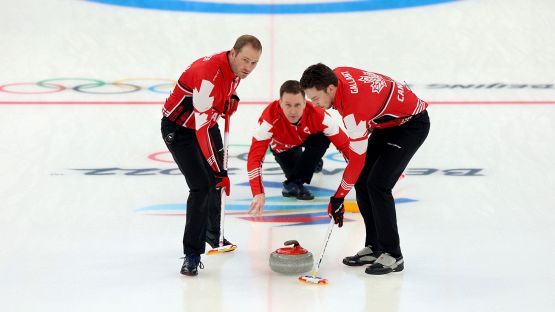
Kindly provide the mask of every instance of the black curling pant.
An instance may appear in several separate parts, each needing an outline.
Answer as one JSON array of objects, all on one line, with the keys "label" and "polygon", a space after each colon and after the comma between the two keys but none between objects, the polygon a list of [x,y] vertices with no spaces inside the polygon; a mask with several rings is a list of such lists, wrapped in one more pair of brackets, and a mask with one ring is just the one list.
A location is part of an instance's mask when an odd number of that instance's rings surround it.
[{"label": "black curling pant", "polygon": [[[183,239],[183,248],[184,254],[194,254],[199,255],[204,253],[207,230],[210,236],[219,238],[221,205],[220,192],[215,188],[216,182],[213,172],[203,155],[197,140],[195,130],[182,127],[173,123],[166,118],[162,118],[161,127],[162,136],[178,167],[184,176],[189,189],[189,195],[187,199],[186,222]],[[220,163],[223,152],[223,146],[219,128],[217,124],[208,130],[211,138],[220,157]]]},{"label": "black curling pant", "polygon": [[309,136],[303,144],[281,153],[272,152],[277,162],[282,169],[288,181],[299,179],[303,182],[309,184],[311,180],[318,162],[324,155],[330,144],[330,140],[321,132]]},{"label": "black curling pant", "polygon": [[385,129],[374,129],[369,139],[365,164],[360,176],[355,185],[357,203],[364,220],[366,229],[365,246],[371,245],[374,251],[386,252],[395,257],[402,256],[398,231],[394,199],[392,195],[392,189],[416,152],[425,140],[429,132],[430,124],[427,110],[416,115],[403,125]]}]

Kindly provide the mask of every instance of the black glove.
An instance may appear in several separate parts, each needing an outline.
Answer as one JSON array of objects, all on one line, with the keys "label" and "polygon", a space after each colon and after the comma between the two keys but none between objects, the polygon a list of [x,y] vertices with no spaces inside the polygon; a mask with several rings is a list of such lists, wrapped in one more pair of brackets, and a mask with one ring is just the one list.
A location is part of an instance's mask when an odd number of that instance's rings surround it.
[{"label": "black glove", "polygon": [[337,198],[332,196],[328,205],[328,213],[329,217],[334,219],[335,220],[335,224],[338,224],[338,227],[342,227],[343,223],[344,211],[345,211],[343,203],[344,202],[344,198]]},{"label": "black glove", "polygon": [[238,107],[240,99],[239,98],[236,94],[232,94],[229,102],[224,109],[224,111],[222,115],[223,119],[229,112],[229,116],[232,116],[236,111]]},{"label": "black glove", "polygon": [[214,173],[216,181],[216,189],[221,190],[221,188],[224,188],[225,190],[226,195],[229,196],[230,194],[230,181],[228,177],[227,170],[222,170],[222,171]]}]

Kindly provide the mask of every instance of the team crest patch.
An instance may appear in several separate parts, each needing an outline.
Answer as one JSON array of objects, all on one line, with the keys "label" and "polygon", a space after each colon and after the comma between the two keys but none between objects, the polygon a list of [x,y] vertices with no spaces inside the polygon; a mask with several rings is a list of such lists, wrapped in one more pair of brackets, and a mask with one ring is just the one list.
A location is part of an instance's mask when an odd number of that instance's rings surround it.
[{"label": "team crest patch", "polygon": [[369,72],[365,71],[364,75],[360,76],[358,80],[366,84],[371,84],[372,91],[373,93],[377,93],[379,94],[386,85],[386,83],[384,79],[380,76],[374,73]]}]

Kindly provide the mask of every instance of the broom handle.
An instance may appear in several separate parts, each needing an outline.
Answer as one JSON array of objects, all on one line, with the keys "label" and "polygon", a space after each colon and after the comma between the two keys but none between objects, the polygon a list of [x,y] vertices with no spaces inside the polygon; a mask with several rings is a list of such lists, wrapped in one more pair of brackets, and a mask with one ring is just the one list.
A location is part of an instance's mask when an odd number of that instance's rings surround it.
[{"label": "broom handle", "polygon": [[320,265],[322,261],[326,248],[332,233],[333,228],[335,224],[335,222],[334,218],[331,218],[329,223],[325,240],[323,244],[319,258],[317,262],[315,262],[312,276],[316,276],[319,270]]},{"label": "broom handle", "polygon": [[[228,155],[229,135],[229,131],[230,117],[228,112],[225,117],[224,136],[223,165],[223,169],[227,171],[228,163]],[[225,208],[226,196],[225,192],[225,188],[221,188],[221,204],[220,227],[220,231],[219,244],[221,248],[224,243],[224,230]]]}]

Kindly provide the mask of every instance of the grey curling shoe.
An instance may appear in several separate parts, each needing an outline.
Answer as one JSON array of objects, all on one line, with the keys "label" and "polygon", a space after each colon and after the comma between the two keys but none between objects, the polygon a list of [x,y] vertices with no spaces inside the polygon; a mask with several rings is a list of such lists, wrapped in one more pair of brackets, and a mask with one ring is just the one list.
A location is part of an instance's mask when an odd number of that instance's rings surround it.
[{"label": "grey curling shoe", "polygon": [[354,256],[349,256],[344,258],[343,260],[343,264],[350,266],[360,266],[373,263],[377,260],[378,256],[376,253],[374,253],[370,246],[366,246],[355,254]]},{"label": "grey curling shoe", "polygon": [[366,274],[377,275],[387,274],[393,272],[401,272],[404,268],[404,261],[402,256],[396,258],[392,256],[387,253],[382,253],[375,262],[365,269]]}]

